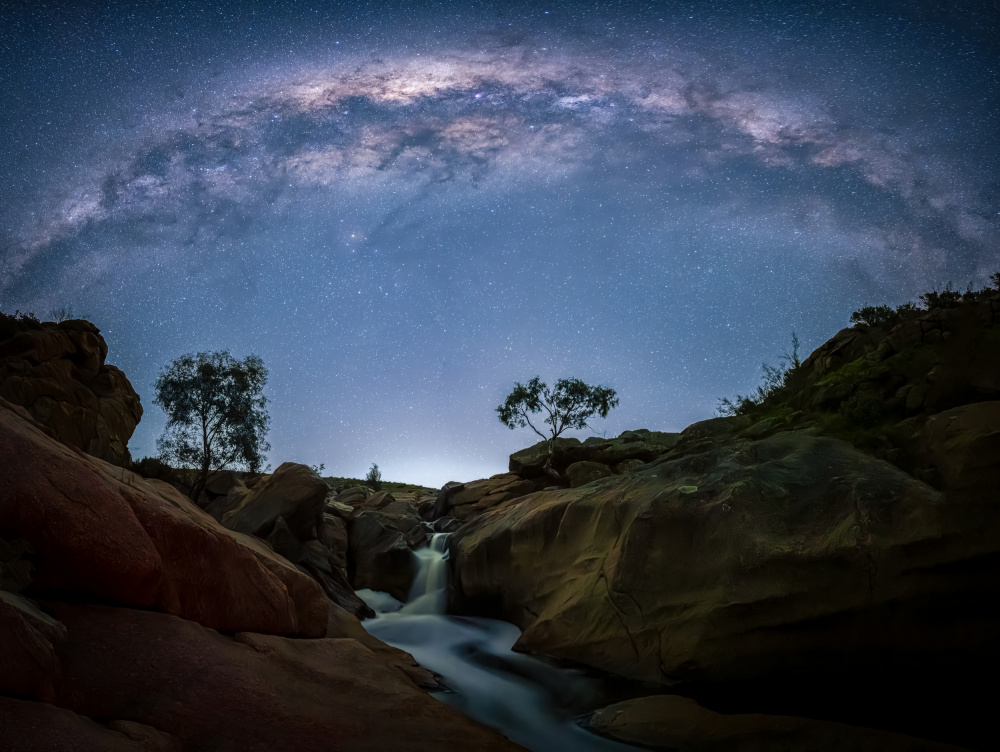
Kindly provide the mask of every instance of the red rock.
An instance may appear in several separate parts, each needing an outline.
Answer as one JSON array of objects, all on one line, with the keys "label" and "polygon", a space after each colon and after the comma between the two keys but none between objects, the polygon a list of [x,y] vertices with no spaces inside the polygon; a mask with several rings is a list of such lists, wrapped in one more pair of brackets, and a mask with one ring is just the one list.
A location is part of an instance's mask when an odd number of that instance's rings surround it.
[{"label": "red rock", "polygon": [[268,633],[319,636],[325,633],[327,601],[318,585],[260,542],[226,529],[166,483],[145,480],[132,473],[64,446],[0,402],[0,454],[9,468],[0,478],[0,535],[27,539],[39,553],[35,589],[66,589],[136,607],[151,608],[182,616],[224,631],[250,630]]},{"label": "red rock", "polygon": [[447,750],[508,751],[520,748],[417,688],[396,663],[351,638],[300,640],[244,633],[229,638],[189,621],[158,613],[108,607],[52,604],[52,610],[67,626],[70,636],[64,650],[64,677],[57,703],[85,716],[131,720],[175,735],[185,748],[212,750],[324,752],[331,750]]}]

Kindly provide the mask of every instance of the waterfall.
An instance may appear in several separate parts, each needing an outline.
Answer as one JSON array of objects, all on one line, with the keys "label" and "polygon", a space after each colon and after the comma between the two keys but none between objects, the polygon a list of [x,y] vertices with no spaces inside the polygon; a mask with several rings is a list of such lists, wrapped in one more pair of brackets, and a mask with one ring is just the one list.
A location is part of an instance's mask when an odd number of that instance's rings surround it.
[{"label": "waterfall", "polygon": [[427,547],[416,550],[414,554],[418,565],[418,570],[410,591],[408,601],[399,612],[407,614],[444,614],[447,597],[447,585],[448,533],[434,533]]},{"label": "waterfall", "polygon": [[637,748],[590,734],[575,723],[576,714],[607,704],[600,681],[577,671],[559,668],[511,650],[520,632],[514,625],[486,618],[446,616],[449,534],[433,534],[428,546],[413,552],[419,568],[405,605],[386,594],[361,589],[358,593],[379,615],[362,623],[369,633],[387,643],[411,653],[418,662],[438,674],[450,691],[436,694],[440,700],[501,731],[512,740],[534,751],[569,750],[576,752],[638,752]]}]

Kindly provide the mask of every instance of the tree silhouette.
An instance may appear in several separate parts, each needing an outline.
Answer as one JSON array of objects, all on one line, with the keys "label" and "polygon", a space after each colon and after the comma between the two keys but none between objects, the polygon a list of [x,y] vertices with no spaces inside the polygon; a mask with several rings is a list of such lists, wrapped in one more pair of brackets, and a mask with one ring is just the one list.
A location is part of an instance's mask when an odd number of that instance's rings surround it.
[{"label": "tree silhouette", "polygon": [[374,491],[380,491],[382,487],[382,478],[381,473],[377,464],[373,462],[365,478],[365,483]]},{"label": "tree silhouette", "polygon": [[[588,421],[597,415],[605,419],[610,409],[618,405],[619,401],[613,389],[601,386],[590,386],[577,378],[559,379],[552,390],[536,376],[526,384],[516,382],[513,390],[507,397],[504,403],[496,408],[500,421],[509,428],[529,427],[548,444],[548,456],[544,468],[547,474],[557,477],[551,466],[555,439],[567,429],[581,429],[587,427]],[[533,423],[530,416],[543,413],[543,423],[548,425],[547,433],[543,433]]]},{"label": "tree silhouette", "polygon": [[271,446],[264,440],[270,418],[265,410],[267,399],[262,393],[268,373],[259,357],[251,355],[240,362],[227,351],[209,353],[187,354],[178,358],[162,371],[155,383],[155,403],[164,409],[168,418],[166,430],[157,443],[160,459],[176,466],[195,467],[199,471],[190,492],[191,499],[197,499],[210,472],[233,466],[240,466],[251,472],[259,472],[264,461],[264,454]]}]

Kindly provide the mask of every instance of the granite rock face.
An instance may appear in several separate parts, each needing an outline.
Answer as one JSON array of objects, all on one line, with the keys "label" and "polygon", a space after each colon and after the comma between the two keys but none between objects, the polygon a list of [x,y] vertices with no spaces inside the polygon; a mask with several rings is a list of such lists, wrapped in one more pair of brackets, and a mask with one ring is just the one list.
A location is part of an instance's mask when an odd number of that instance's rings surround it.
[{"label": "granite rock face", "polygon": [[373,492],[361,497],[355,489],[348,489],[337,497],[337,505],[350,511],[340,512],[345,516],[348,542],[348,575],[354,589],[369,588],[389,593],[399,600],[407,599],[417,568],[412,551],[425,545],[429,536],[429,528],[417,510],[425,501],[423,492]]},{"label": "granite rock face", "polygon": [[167,733],[182,750],[246,750],[251,752],[283,749],[322,752],[329,750],[483,750],[487,752],[508,752],[520,748],[423,692],[390,649],[374,650],[358,640],[343,636],[306,640],[247,633],[226,636],[190,621],[159,613],[101,606],[54,603],[51,608],[69,632],[56,704],[83,717],[120,719]]},{"label": "granite rock face", "polygon": [[172,613],[224,631],[246,630],[286,635],[320,636],[326,631],[326,599],[317,584],[258,540],[227,530],[166,482],[151,481],[70,448],[47,435],[42,428],[7,403],[0,403],[0,454],[9,463],[0,478],[0,535],[29,541],[37,559],[33,585],[36,590],[63,590],[124,605]]},{"label": "granite rock face", "polygon": [[127,445],[143,413],[138,395],[120,369],[105,363],[109,348],[96,326],[84,320],[71,320],[58,323],[46,322],[16,333],[0,342],[0,397],[27,409],[33,418],[50,430],[60,441],[113,464],[128,466],[131,461]]},{"label": "granite rock face", "polygon": [[[742,439],[723,442],[706,451],[656,462],[648,469],[572,489],[539,492],[484,514],[461,528],[452,543],[455,589],[461,600],[484,603],[524,628],[518,646],[646,681],[740,679],[780,668],[827,668],[869,648],[934,651],[948,625],[916,619],[927,598],[943,597],[940,572],[955,566],[974,567],[997,552],[1000,544],[985,531],[974,541],[957,533],[984,510],[953,504],[941,492],[839,440],[791,430],[757,441]],[[989,646],[988,632],[973,629],[966,637],[969,651]],[[982,583],[972,576],[949,584],[951,599],[959,588],[977,589]],[[901,635],[899,622],[909,614],[915,622]]]},{"label": "granite rock face", "polygon": [[[644,463],[651,461],[668,451],[680,440],[680,434],[638,429],[624,432],[618,437],[611,439],[591,437],[582,442],[574,438],[558,438],[552,444],[552,466],[560,475],[573,463],[585,461],[614,466],[629,460],[637,460]],[[509,471],[523,478],[544,478],[543,469],[549,454],[548,442],[543,441],[511,455],[509,459]]]}]

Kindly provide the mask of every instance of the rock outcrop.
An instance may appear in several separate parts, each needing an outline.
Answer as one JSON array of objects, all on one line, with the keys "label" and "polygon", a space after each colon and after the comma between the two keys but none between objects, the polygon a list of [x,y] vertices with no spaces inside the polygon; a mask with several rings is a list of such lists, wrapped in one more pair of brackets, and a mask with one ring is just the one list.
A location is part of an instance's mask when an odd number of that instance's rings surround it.
[{"label": "rock outcrop", "polygon": [[7,464],[0,478],[0,536],[27,540],[36,553],[33,589],[43,591],[58,590],[132,607],[153,609],[187,618],[222,631],[251,631],[285,635],[320,636],[326,632],[327,601],[317,584],[261,542],[224,528],[169,484],[143,479],[131,472],[73,450],[44,433],[41,427],[8,403],[0,402],[0,454]]},{"label": "rock outcrop", "polygon": [[917,318],[906,320],[889,331],[862,325],[842,330],[803,361],[795,387],[784,399],[790,406],[805,410],[835,410],[843,412],[853,423],[874,424],[886,418],[898,420],[920,414],[930,414],[969,403],[1000,399],[1000,330],[995,326],[1000,320],[1000,294],[990,299],[963,303],[951,308],[932,310]]},{"label": "rock outcrop", "polygon": [[227,528],[266,541],[274,551],[314,579],[334,602],[360,617],[373,615],[371,610],[355,593],[348,579],[346,568],[347,544],[345,522],[338,517],[328,513],[327,500],[329,488],[311,467],[295,463],[283,463],[274,473],[255,480],[250,487],[234,473],[215,473],[209,477],[205,493],[210,499],[205,510]]},{"label": "rock outcrop", "polygon": [[389,593],[399,600],[407,599],[417,568],[412,551],[425,545],[428,537],[428,529],[416,510],[420,502],[413,494],[397,495],[386,492],[375,492],[361,498],[352,488],[337,497],[338,502],[352,509],[346,520],[349,545],[348,558],[348,573],[353,586],[358,589],[369,588]]},{"label": "rock outcrop", "polygon": [[124,374],[117,368],[105,363],[108,347],[98,328],[84,320],[69,320],[58,323],[46,322],[25,328],[0,341],[0,397],[27,409],[33,418],[48,428],[60,441],[114,464],[128,466],[131,460],[126,446],[143,414],[139,397]]},{"label": "rock outcrop", "polygon": [[[355,617],[329,600],[316,582],[255,537],[227,529],[167,483],[144,478],[65,446],[21,408],[0,399],[0,456],[5,459],[0,481],[0,555],[2,583],[22,593],[0,590],[0,747],[28,752],[60,749],[133,752],[182,752],[199,750],[462,750],[470,748],[503,752],[520,748],[423,692],[434,680],[405,654],[368,637]],[[294,511],[293,526],[277,515],[271,529],[303,534]]]},{"label": "rock outcrop", "polygon": [[[461,529],[452,542],[456,591],[471,602],[490,600],[500,613],[524,629],[518,646],[646,681],[744,679],[779,667],[822,670],[843,665],[844,653],[878,647],[887,657],[894,651],[927,650],[929,662],[944,624],[923,631],[914,623],[903,642],[887,612],[916,616],[928,597],[942,597],[939,572],[952,566],[985,567],[1000,545],[986,530],[973,541],[962,528],[985,511],[984,505],[951,504],[941,492],[840,440],[801,431],[787,431],[757,441],[742,439],[721,442],[708,450],[661,460],[647,469],[572,489],[539,492],[484,513]],[[964,638],[969,650],[988,647],[987,633],[972,632]],[[982,582],[949,583],[951,599],[959,588],[980,588]]]},{"label": "rock outcrop", "polygon": [[[649,462],[664,454],[680,440],[680,434],[639,429],[624,432],[618,437],[611,439],[591,437],[582,442],[574,438],[557,438],[552,445],[552,468],[562,475],[571,464],[584,461],[599,463],[609,466],[616,466],[626,462],[631,462],[627,467],[634,468],[632,461]],[[548,442],[543,441],[511,455],[509,461],[509,471],[523,478],[547,479],[543,470],[549,455]]]},{"label": "rock outcrop", "polygon": [[610,475],[631,473],[665,453],[680,440],[681,434],[658,432],[641,429],[624,432],[613,440],[593,436],[582,442],[574,438],[557,438],[552,444],[552,459],[550,472],[544,470],[550,451],[549,443],[544,441],[510,455],[509,472],[465,483],[450,482],[441,488],[433,506],[425,514],[440,530],[450,532],[458,527],[449,521],[465,522],[501,504],[556,484],[576,487]]},{"label": "rock outcrop", "polygon": [[[451,541],[452,605],[461,612],[497,615],[523,627],[518,648],[566,659],[632,678],[667,684],[679,681],[717,698],[783,692],[776,704],[815,700],[806,712],[832,712],[831,719],[883,723],[887,727],[962,742],[987,732],[974,688],[977,674],[1000,668],[1000,613],[992,605],[1000,598],[1000,298],[967,303],[905,322],[888,332],[861,326],[841,332],[811,355],[776,394],[746,414],[702,421],[665,441],[655,456],[624,456],[629,441],[594,450],[592,442],[557,442],[552,465],[577,487],[546,489],[508,500],[469,518]],[[511,470],[527,476],[543,468],[547,450],[538,445],[511,456]],[[907,709],[867,718],[864,709],[888,694]],[[822,686],[839,687],[832,699]]]},{"label": "rock outcrop", "polygon": [[541,481],[525,478],[513,472],[503,474],[499,474],[486,479],[463,483],[452,482],[445,485],[438,494],[431,516],[436,519],[449,514],[462,522],[505,501],[539,490],[545,484]]}]

